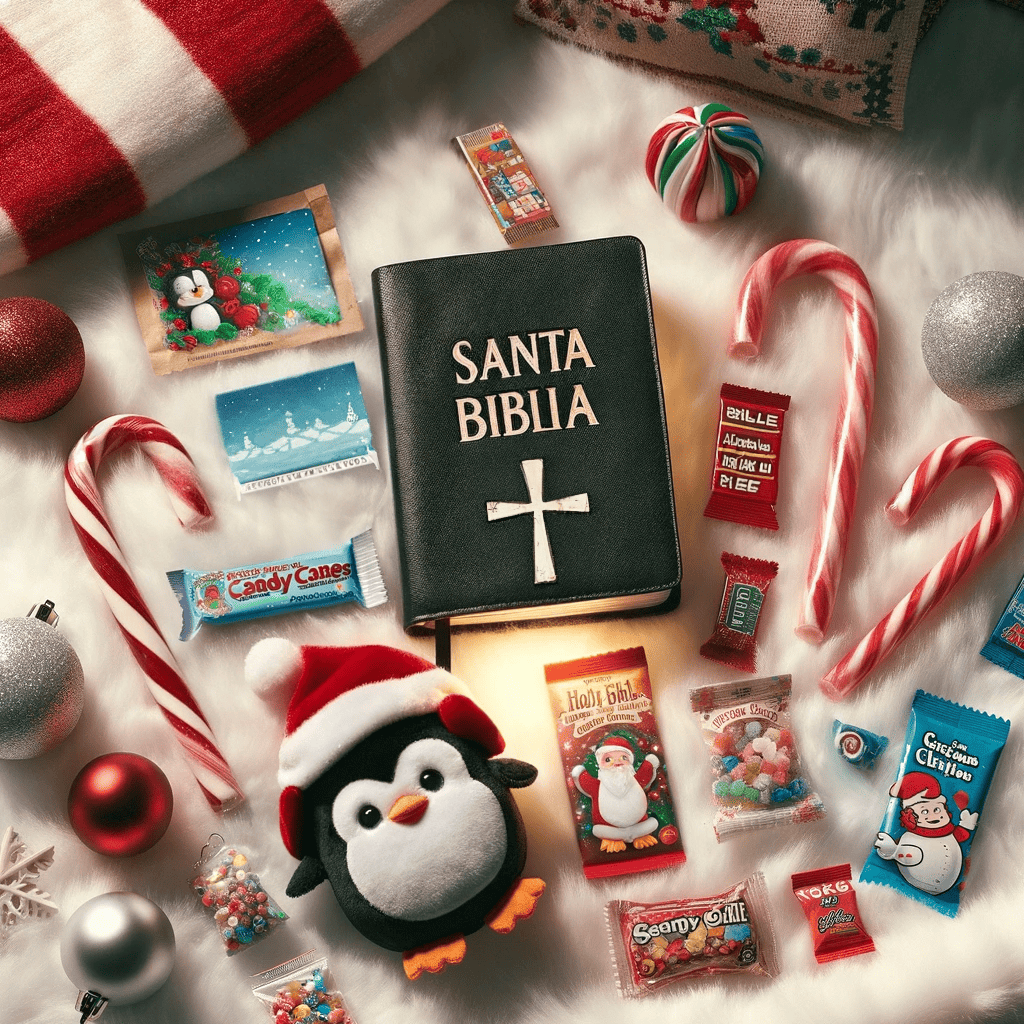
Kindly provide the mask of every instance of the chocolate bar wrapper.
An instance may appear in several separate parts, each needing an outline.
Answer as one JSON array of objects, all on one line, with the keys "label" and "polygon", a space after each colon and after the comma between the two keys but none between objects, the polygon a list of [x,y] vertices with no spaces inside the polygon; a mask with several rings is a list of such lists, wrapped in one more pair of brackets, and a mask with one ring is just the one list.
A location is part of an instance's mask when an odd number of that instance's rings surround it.
[{"label": "chocolate bar wrapper", "polygon": [[182,609],[181,641],[192,639],[204,623],[224,623],[354,601],[369,609],[383,604],[387,596],[372,535],[368,530],[347,542],[339,549],[304,554],[278,563],[260,563],[228,569],[206,570],[176,569],[165,574]]},{"label": "chocolate bar wrapper", "polygon": [[506,242],[511,244],[558,227],[549,203],[538,185],[519,147],[503,124],[497,123],[456,137],[452,142],[466,160],[475,182]]},{"label": "chocolate bar wrapper", "polygon": [[973,839],[992,779],[1010,727],[1009,721],[918,690],[912,703],[900,769],[889,791],[890,799],[872,849],[862,869],[860,881],[887,885],[950,917],[957,915]]},{"label": "chocolate bar wrapper", "polygon": [[685,855],[670,792],[652,700],[651,684],[644,650],[640,647],[545,666],[545,675],[555,723],[565,779],[585,876],[590,879],[650,870],[684,862]]}]

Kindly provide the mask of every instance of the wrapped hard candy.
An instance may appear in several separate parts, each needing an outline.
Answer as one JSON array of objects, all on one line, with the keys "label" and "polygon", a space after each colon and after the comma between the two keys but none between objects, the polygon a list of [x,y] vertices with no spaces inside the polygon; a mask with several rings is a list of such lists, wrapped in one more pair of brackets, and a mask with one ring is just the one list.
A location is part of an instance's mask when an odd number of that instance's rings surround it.
[{"label": "wrapped hard candy", "polygon": [[645,165],[647,177],[666,205],[682,220],[689,223],[713,221],[739,212],[745,208],[754,196],[764,162],[764,148],[748,117],[721,104],[709,103],[694,107],[685,107],[666,117],[655,129],[649,141]]}]

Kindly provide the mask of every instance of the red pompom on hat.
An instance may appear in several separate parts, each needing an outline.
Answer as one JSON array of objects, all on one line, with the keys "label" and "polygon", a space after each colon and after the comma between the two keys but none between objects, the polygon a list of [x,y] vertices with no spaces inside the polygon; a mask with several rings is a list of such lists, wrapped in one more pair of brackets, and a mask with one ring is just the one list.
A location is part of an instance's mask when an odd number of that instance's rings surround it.
[{"label": "red pompom on hat", "polygon": [[889,790],[890,796],[900,798],[903,809],[917,803],[927,800],[946,800],[942,796],[939,782],[934,776],[921,772],[911,772],[901,777]]},{"label": "red pompom on hat", "polygon": [[285,735],[281,745],[278,780],[282,790],[280,801],[280,827],[286,847],[297,858],[301,857],[302,792],[357,744],[381,728],[406,718],[436,712],[447,729],[458,737],[479,743],[491,757],[503,751],[504,740],[491,719],[472,701],[464,684],[450,673],[409,652],[381,645],[346,647],[304,646],[300,648],[275,637],[256,643],[246,660],[246,677],[259,688],[269,691],[277,682],[295,682],[287,713]]}]

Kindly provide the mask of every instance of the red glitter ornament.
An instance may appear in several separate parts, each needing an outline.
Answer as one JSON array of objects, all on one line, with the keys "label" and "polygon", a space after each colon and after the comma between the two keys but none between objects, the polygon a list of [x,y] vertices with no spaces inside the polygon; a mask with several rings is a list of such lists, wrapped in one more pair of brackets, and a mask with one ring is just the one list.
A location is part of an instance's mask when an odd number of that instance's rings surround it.
[{"label": "red glitter ornament", "polygon": [[157,765],[141,755],[123,752],[103,755],[86,764],[72,783],[68,798],[68,812],[72,827],[83,843],[98,853],[116,857],[132,856],[149,849],[163,836],[170,822],[173,806],[172,792],[165,775]]},{"label": "red glitter ornament", "polygon": [[13,422],[29,422],[47,417],[59,410],[74,396],[83,378],[85,365],[85,352],[81,336],[74,322],[58,307],[41,299],[29,297],[14,297],[0,300],[0,419]]}]

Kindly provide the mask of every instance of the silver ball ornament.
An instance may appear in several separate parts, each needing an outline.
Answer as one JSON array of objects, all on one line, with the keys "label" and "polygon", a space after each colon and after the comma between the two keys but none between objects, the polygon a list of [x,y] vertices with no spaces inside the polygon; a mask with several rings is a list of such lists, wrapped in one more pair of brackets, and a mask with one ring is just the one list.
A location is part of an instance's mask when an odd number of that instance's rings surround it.
[{"label": "silver ball ornament", "polygon": [[1024,403],[1024,277],[1000,271],[985,271],[968,275],[946,287],[934,300],[925,317],[922,333],[922,348],[925,364],[936,385],[949,397],[970,409],[982,411],[1005,409]]},{"label": "silver ball ornament", "polygon": [[141,895],[129,892],[111,892],[90,899],[75,911],[62,931],[60,945],[61,962],[68,977],[82,992],[95,993],[114,1006],[135,1003],[147,998],[163,986],[173,969],[175,957],[175,938],[171,923],[161,908]]},{"label": "silver ball ornament", "polygon": [[84,673],[77,655],[68,641],[49,623],[33,616],[0,620],[0,759],[11,760],[32,758],[52,749],[69,735],[79,720],[84,704]]}]

